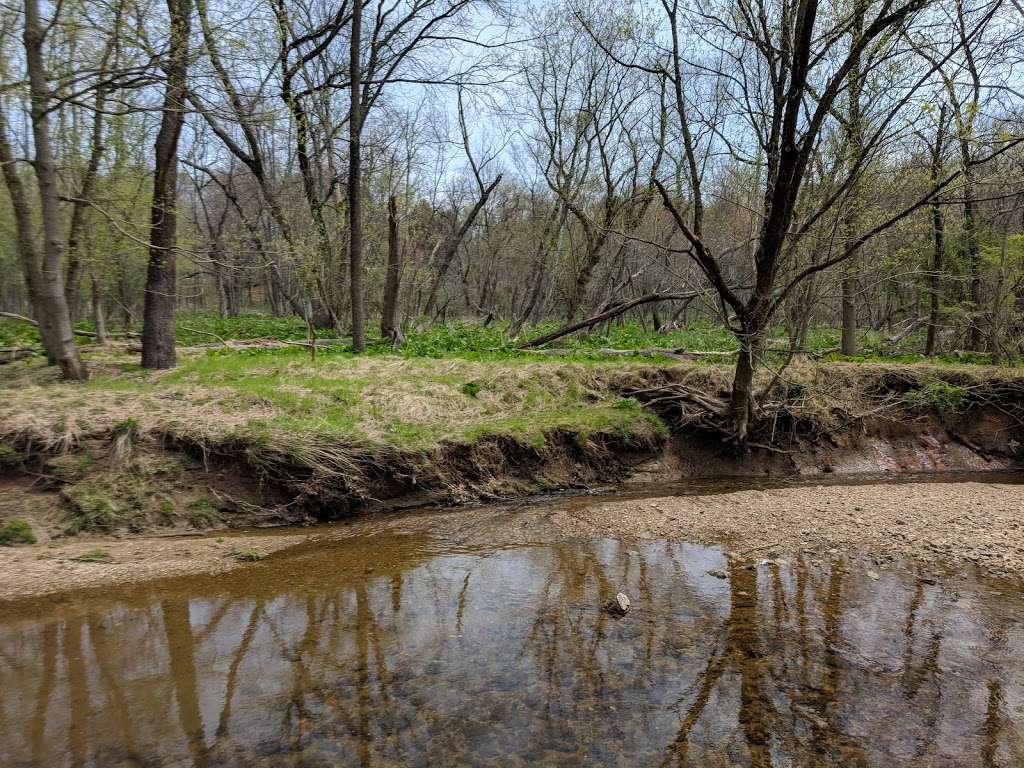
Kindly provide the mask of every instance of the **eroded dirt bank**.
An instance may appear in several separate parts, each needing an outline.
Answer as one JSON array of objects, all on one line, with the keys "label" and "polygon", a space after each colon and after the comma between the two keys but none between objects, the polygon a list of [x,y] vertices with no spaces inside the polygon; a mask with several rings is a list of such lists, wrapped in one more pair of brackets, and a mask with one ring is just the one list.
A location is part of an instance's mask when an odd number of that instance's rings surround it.
[{"label": "eroded dirt bank", "polygon": [[[218,573],[251,565],[248,555],[286,557],[288,549],[303,545],[315,547],[330,540],[360,535],[420,533],[464,545],[512,546],[585,537],[658,538],[720,544],[742,559],[784,557],[802,550],[824,559],[834,555],[867,560],[867,567],[882,571],[893,558],[910,559],[935,568],[975,565],[988,575],[1024,577],[1024,485],[981,481],[887,483],[876,485],[821,485],[685,495],[631,494],[603,497],[585,496],[559,497],[479,507],[372,514],[346,522],[308,528],[183,537],[138,537],[126,539],[59,539],[30,546],[0,549],[0,601],[188,575]],[[88,554],[100,547],[106,556],[89,562]]]}]

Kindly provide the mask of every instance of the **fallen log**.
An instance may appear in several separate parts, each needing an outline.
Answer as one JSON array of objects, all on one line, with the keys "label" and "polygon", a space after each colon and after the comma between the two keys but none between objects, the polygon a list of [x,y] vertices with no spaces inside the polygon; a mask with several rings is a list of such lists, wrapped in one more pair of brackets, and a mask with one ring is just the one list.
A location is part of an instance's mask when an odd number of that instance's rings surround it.
[{"label": "fallen log", "polygon": [[[38,322],[32,318],[18,314],[7,312],[0,312],[0,317],[14,320],[38,327]],[[132,332],[107,332],[106,337],[130,337],[139,338],[140,334]],[[72,334],[92,338],[96,338],[97,334],[94,332],[72,328]]]},{"label": "fallen log", "polygon": [[34,348],[24,347],[10,347],[8,348],[0,348],[0,365],[11,363],[22,359],[36,355],[40,352]]},{"label": "fallen log", "polygon": [[621,304],[603,312],[578,322],[568,324],[551,333],[518,344],[517,349],[528,349],[541,346],[580,330],[591,327],[605,321],[616,317],[638,306],[650,303],[672,300],[682,300],[695,297],[696,293],[678,294],[651,293]]},{"label": "fallen log", "polygon": [[682,348],[666,348],[654,347],[652,348],[630,349],[598,348],[568,348],[534,349],[522,350],[534,354],[549,356],[566,356],[574,354],[597,354],[609,356],[643,357],[648,356],[663,356],[683,360],[693,360],[711,358],[731,357],[737,354],[739,350],[715,351],[689,351]]}]

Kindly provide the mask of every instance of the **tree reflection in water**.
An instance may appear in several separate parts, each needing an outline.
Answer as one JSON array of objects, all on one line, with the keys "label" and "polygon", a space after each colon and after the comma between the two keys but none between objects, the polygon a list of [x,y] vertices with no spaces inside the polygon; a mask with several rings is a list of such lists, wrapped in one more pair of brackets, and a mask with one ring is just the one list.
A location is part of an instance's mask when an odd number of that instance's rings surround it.
[{"label": "tree reflection in water", "polygon": [[[876,582],[840,558],[812,564],[804,555],[782,562],[727,560],[719,549],[683,544],[605,539],[509,548],[456,549],[422,536],[382,535],[270,560],[226,577],[192,579],[90,599],[84,603],[0,615],[0,763],[6,766],[493,765],[829,766],[1004,766],[1024,764],[1021,603],[994,594],[990,585],[960,578],[936,584],[910,570],[888,571]],[[598,607],[620,588],[630,595],[635,609],[619,620]],[[707,574],[724,568],[726,580]]]}]

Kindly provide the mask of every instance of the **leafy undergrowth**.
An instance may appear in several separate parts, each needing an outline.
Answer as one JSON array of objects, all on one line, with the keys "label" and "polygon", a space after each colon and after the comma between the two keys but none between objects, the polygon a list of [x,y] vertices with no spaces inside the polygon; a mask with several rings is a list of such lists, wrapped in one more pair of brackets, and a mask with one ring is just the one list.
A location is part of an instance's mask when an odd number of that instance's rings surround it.
[{"label": "leafy undergrowth", "polygon": [[[472,360],[543,359],[539,354],[517,349],[517,343],[558,329],[558,322],[547,322],[522,330],[516,339],[507,337],[508,323],[496,322],[486,325],[457,321],[407,331],[405,344],[396,351],[383,339],[370,337],[366,355],[397,355],[407,358],[456,358]],[[690,352],[731,354],[737,349],[736,340],[726,328],[702,319],[684,328],[661,333],[636,321],[615,321],[595,327],[589,334],[566,336],[549,345],[563,350],[569,360],[610,360],[618,358],[601,353],[600,349],[631,350],[676,349]],[[918,329],[894,346],[887,343],[886,333],[864,328],[858,333],[858,355],[850,357],[839,354],[840,332],[836,327],[811,327],[806,339],[807,352],[826,361],[914,363],[923,362],[984,365],[992,362],[987,354],[952,350],[928,359],[917,351],[924,347],[924,329]],[[207,312],[182,312],[177,316],[176,335],[178,346],[185,347],[260,339],[291,341],[306,340],[308,330],[303,319],[296,316],[278,317],[252,312],[229,318]],[[39,334],[33,326],[0,317],[0,347],[39,346]],[[781,327],[770,329],[769,359],[783,356],[785,332]],[[327,348],[321,355],[347,355],[350,349],[343,344]],[[319,328],[318,339],[334,339],[339,334],[332,328]],[[79,330],[94,331],[92,323],[88,319],[75,324]],[[76,336],[79,345],[94,343],[88,336]],[[670,358],[651,353],[649,359],[663,363]],[[108,330],[115,334],[126,330],[113,323]],[[126,329],[137,333],[137,326]],[[254,355],[261,350],[248,350]]]}]

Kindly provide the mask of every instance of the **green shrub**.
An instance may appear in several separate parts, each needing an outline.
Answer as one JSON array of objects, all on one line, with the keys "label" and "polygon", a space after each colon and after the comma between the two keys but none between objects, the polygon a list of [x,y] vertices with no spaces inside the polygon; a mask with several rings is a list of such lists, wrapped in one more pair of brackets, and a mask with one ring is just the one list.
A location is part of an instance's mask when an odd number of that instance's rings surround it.
[{"label": "green shrub", "polygon": [[197,529],[202,529],[211,528],[221,524],[222,520],[217,508],[209,499],[203,498],[192,501],[186,506],[186,518],[190,526]]},{"label": "green shrub", "polygon": [[903,401],[912,408],[920,410],[932,410],[942,413],[957,413],[962,411],[967,403],[968,391],[963,387],[939,380],[929,382],[918,388],[905,392],[902,397]]},{"label": "green shrub", "polygon": [[24,457],[11,446],[0,441],[0,470],[13,469],[19,466],[23,461]]},{"label": "green shrub", "polygon": [[36,539],[27,521],[22,518],[13,518],[0,528],[0,545],[10,545],[18,543],[23,543],[30,544],[35,543]]}]

